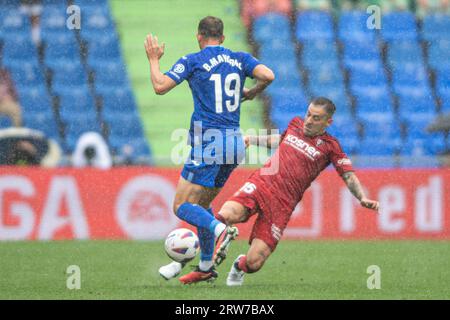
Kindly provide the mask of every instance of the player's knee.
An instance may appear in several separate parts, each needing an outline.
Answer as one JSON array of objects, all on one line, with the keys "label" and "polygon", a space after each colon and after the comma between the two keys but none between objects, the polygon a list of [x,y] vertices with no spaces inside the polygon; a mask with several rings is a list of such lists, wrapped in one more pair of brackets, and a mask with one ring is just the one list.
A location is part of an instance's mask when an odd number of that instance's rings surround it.
[{"label": "player's knee", "polygon": [[240,222],[239,216],[233,210],[229,208],[223,208],[218,212],[218,216],[222,222],[228,225],[231,225]]},{"label": "player's knee", "polygon": [[254,273],[260,270],[264,264],[266,258],[260,255],[255,255],[253,256],[247,256],[247,261],[246,261],[248,272],[249,273]]}]

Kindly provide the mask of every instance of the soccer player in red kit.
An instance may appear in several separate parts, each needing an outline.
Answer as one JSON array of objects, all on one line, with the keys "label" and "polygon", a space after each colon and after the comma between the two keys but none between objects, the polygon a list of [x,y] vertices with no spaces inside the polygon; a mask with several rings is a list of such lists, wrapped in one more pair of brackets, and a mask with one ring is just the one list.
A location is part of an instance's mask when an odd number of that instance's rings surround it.
[{"label": "soccer player in red kit", "polygon": [[[269,147],[279,143],[279,146],[275,153],[263,167],[252,174],[242,188],[234,194],[232,198],[225,202],[218,214],[218,219],[229,225],[247,221],[254,214],[258,214],[249,241],[250,247],[246,255],[241,255],[235,260],[227,279],[227,286],[242,285],[244,273],[252,273],[260,270],[266,260],[275,249],[287,225],[291,215],[306,190],[316,178],[331,162],[352,193],[359,201],[362,206],[369,209],[378,210],[379,202],[367,198],[359,181],[353,170],[351,162],[336,139],[324,131],[332,122],[332,117],[336,109],[334,103],[328,99],[320,97],[311,101],[304,120],[299,117],[292,119],[283,135],[257,136],[245,136],[246,145],[258,145],[263,143]],[[220,247],[215,256],[223,260],[227,252],[221,252]]]}]

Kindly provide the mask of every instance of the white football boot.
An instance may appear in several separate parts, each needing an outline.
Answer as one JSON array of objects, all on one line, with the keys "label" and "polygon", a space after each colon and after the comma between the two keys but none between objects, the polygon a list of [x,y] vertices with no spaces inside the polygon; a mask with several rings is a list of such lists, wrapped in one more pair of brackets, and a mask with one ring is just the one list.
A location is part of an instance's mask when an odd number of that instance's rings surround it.
[{"label": "white football boot", "polygon": [[182,270],[183,266],[181,263],[173,261],[173,262],[159,268],[159,273],[165,280],[169,280],[175,277],[180,274],[181,270]]},{"label": "white football boot", "polygon": [[240,286],[243,284],[244,278],[245,273],[236,267],[239,262],[239,259],[245,255],[239,255],[235,261],[233,263],[230,271],[227,278],[226,282],[227,286]]},{"label": "white football boot", "polygon": [[238,237],[239,233],[237,227],[233,226],[228,226],[217,239],[216,249],[216,253],[214,259],[214,266],[217,267],[225,260],[230,246],[232,241]]}]

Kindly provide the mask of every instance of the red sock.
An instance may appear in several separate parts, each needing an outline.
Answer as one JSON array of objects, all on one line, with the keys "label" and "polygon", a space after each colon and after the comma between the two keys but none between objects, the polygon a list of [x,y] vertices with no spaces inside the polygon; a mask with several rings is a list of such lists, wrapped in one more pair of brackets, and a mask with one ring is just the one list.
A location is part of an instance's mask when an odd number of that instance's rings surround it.
[{"label": "red sock", "polygon": [[246,262],[247,258],[248,257],[244,256],[240,258],[237,266],[240,270],[246,273],[248,273],[249,269],[248,271],[247,263]]}]

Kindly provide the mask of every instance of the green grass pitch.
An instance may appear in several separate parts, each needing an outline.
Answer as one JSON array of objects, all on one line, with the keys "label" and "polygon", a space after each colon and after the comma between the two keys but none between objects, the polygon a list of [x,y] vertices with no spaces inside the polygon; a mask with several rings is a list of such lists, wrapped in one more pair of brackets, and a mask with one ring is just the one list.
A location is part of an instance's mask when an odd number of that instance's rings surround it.
[{"label": "green grass pitch", "polygon": [[[432,299],[450,299],[450,242],[430,241],[283,241],[260,272],[246,276],[244,286],[231,289],[224,284],[231,263],[237,255],[246,251],[249,245],[244,241],[236,241],[232,245],[228,259],[219,267],[219,277],[215,283],[202,283],[183,287],[177,280],[166,281],[157,274],[158,266],[169,261],[163,250],[163,242],[123,241],[61,241],[57,242],[0,242],[0,299],[211,299],[215,300],[226,299]],[[67,290],[66,281],[69,276],[66,272],[69,265],[79,265],[81,272],[81,288],[77,290]],[[367,279],[372,275],[367,273],[367,268],[372,265],[380,266],[381,273],[381,289],[367,289]],[[184,274],[190,270],[189,266],[183,270]]]}]

